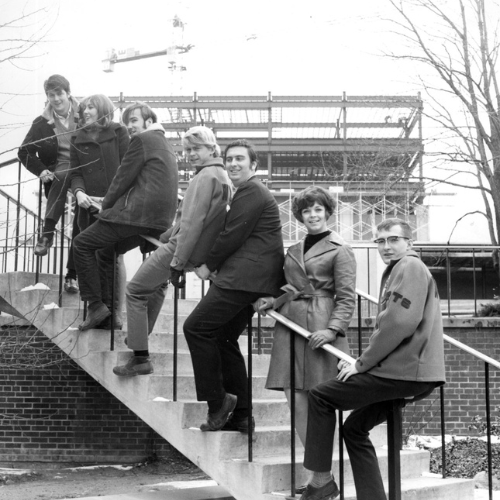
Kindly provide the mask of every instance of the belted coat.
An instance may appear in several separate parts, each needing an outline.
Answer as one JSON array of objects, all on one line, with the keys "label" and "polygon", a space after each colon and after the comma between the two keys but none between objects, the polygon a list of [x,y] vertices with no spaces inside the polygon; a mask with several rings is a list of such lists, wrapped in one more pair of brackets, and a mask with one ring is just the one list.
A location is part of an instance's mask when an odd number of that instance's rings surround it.
[{"label": "belted coat", "polygon": [[[333,232],[313,245],[304,256],[304,240],[289,248],[285,258],[284,269],[287,284],[283,289],[294,299],[284,303],[279,310],[281,314],[311,332],[331,328],[337,331],[337,336],[332,345],[349,354],[348,342],[345,335],[355,308],[355,291],[356,263],[352,248],[337,234]],[[282,390],[290,387],[290,340],[295,336],[295,389],[300,390],[308,390],[320,383],[336,376],[338,359],[322,349],[311,350],[306,339],[293,333],[283,325],[276,323],[270,366],[266,385],[267,389]]]}]

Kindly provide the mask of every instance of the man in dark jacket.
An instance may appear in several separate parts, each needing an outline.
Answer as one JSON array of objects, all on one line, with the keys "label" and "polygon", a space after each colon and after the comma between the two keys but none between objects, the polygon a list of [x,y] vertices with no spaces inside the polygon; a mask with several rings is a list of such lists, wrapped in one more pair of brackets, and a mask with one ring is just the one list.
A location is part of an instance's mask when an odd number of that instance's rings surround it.
[{"label": "man in dark jacket", "polygon": [[343,436],[350,458],[358,500],[387,500],[376,454],[369,437],[370,430],[385,421],[395,399],[404,405],[404,399],[421,399],[445,381],[443,331],[439,297],[435,281],[412,247],[412,231],[407,223],[399,219],[386,219],[377,228],[378,251],[387,267],[382,277],[379,300],[379,309],[374,330],[367,348],[354,364],[341,361],[337,378],[318,385],[309,392],[308,420],[304,466],[314,474],[301,499],[334,499],[340,493],[331,473],[333,444],[336,421],[336,410],[353,410],[344,423]]},{"label": "man in dark jacket", "polygon": [[[70,84],[64,76],[55,74],[49,77],[44,83],[44,88],[48,101],[44,112],[34,120],[18,152],[19,159],[26,168],[43,182],[47,203],[43,228],[38,240],[34,251],[37,256],[45,256],[48,252],[48,248],[52,245],[54,232],[56,225],[64,211],[70,180],[69,172],[70,138],[75,129],[78,116],[78,101],[71,96]],[[67,264],[68,272],[65,279],[65,290],[74,293],[78,292],[72,247],[71,247]],[[73,238],[78,234],[77,211],[74,216],[73,231]]]},{"label": "man in dark jacket", "polygon": [[228,145],[225,152],[225,162],[229,177],[237,189],[228,212],[224,229],[213,246],[204,264],[194,271],[203,279],[216,275],[208,292],[184,323],[184,331],[192,358],[198,400],[208,402],[208,420],[200,426],[202,431],[215,431],[223,428],[234,409],[231,429],[243,431],[248,431],[248,385],[245,363],[238,344],[238,339],[254,312],[251,304],[262,296],[279,294],[279,288],[284,283],[283,272],[284,254],[278,205],[270,192],[255,175],[257,164],[257,154],[247,140],[238,140]]},{"label": "man in dark jacket", "polygon": [[130,145],[104,198],[97,221],[80,234],[75,240],[75,259],[80,285],[81,299],[89,302],[87,319],[79,326],[82,331],[99,326],[112,313],[102,301],[99,269],[106,274],[108,282],[112,282],[113,254],[115,250],[121,254],[146,243],[141,235],[157,237],[172,225],[177,205],[178,173],[176,160],[172,147],[166,139],[163,127],[157,123],[157,116],[147,104],[137,101],[126,108],[122,116],[123,121],[128,127],[132,137]]}]

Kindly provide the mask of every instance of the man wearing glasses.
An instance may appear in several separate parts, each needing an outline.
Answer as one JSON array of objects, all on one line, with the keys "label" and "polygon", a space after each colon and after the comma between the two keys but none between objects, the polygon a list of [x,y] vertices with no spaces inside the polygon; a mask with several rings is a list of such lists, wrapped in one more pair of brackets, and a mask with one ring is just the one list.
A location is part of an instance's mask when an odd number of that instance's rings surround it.
[{"label": "man wearing glasses", "polygon": [[412,231],[407,223],[399,219],[387,219],[378,225],[376,242],[381,258],[387,266],[382,277],[379,300],[379,309],[374,330],[367,348],[353,365],[341,360],[337,378],[319,385],[309,392],[308,421],[304,467],[313,472],[312,478],[301,498],[303,500],[321,500],[332,499],[339,495],[339,490],[331,474],[333,446],[337,410],[353,410],[344,423],[344,438],[352,466],[357,500],[387,500],[375,450],[369,438],[369,431],[385,421],[393,400],[398,400],[403,407],[406,399],[417,400],[427,396],[436,387],[445,383],[443,332],[439,296],[435,282],[427,268],[412,249]]}]

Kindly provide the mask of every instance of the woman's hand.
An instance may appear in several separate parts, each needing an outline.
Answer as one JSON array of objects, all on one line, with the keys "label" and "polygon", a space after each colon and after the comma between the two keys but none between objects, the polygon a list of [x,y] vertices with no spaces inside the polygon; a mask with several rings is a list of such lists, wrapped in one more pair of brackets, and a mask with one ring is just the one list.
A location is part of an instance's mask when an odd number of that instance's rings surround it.
[{"label": "woman's hand", "polygon": [[90,208],[92,204],[92,200],[87,194],[82,191],[77,191],[76,196],[77,202],[79,206],[85,209],[89,209]]},{"label": "woman's hand", "polygon": [[318,348],[327,343],[331,342],[335,340],[337,335],[332,331],[328,329],[323,330],[319,330],[311,334],[309,338],[309,343],[310,347],[314,350]]},{"label": "woman's hand", "polygon": [[264,316],[266,316],[265,310],[272,308],[274,305],[275,300],[273,297],[269,296],[270,297],[262,297],[258,299],[257,300],[257,301],[253,303],[253,307],[255,311],[256,312],[260,313]]},{"label": "woman's hand", "polygon": [[43,183],[46,183],[52,181],[54,178],[54,173],[47,169],[46,169],[42,171],[39,176]]}]

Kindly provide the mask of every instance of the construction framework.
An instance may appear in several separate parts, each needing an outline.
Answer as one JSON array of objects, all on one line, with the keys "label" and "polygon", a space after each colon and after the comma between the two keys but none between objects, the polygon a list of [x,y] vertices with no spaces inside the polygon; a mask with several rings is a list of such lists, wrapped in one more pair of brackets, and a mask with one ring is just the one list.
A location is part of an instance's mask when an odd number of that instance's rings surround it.
[{"label": "construction framework", "polygon": [[259,159],[258,175],[275,195],[282,210],[285,238],[294,241],[303,234],[291,215],[289,207],[292,194],[311,184],[321,185],[336,193],[340,209],[331,225],[350,241],[365,240],[372,238],[374,224],[381,218],[398,215],[411,220],[419,239],[425,239],[427,220],[421,203],[425,195],[422,174],[423,143],[422,136],[422,100],[420,96],[347,96],[345,92],[340,96],[274,96],[270,93],[266,96],[199,96],[195,93],[191,96],[170,96],[162,97],[140,96],[126,97],[122,94],[111,98],[120,110],[137,100],[146,102],[155,110],[178,156],[181,188],[185,188],[194,173],[182,156],[181,134],[194,125],[204,125],[213,129],[222,148],[236,138],[248,138],[257,148]]}]

